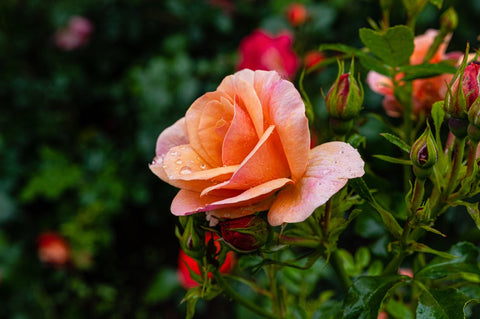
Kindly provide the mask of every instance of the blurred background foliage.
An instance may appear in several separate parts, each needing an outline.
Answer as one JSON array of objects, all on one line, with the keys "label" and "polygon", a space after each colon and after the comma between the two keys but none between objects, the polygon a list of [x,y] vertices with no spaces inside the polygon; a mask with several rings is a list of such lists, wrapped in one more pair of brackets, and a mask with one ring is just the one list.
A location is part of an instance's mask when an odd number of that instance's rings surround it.
[{"label": "blurred background foliage", "polygon": [[[357,28],[368,27],[367,17],[380,20],[380,11],[376,0],[299,1],[307,6],[312,20],[300,28],[292,28],[286,20],[285,9],[293,1],[215,0],[1,0],[0,8],[0,318],[183,318],[185,309],[180,303],[184,293],[175,276],[179,246],[174,234],[176,218],[169,213],[169,205],[176,191],[149,172],[148,165],[154,155],[156,137],[161,131],[182,116],[191,103],[206,91],[214,90],[223,77],[234,72],[238,61],[238,47],[242,39],[259,27],[275,34],[287,29],[295,35],[294,46],[299,56],[323,43],[338,42],[360,47]],[[444,9],[453,4],[460,16],[458,31],[454,35],[449,50],[464,50],[466,41],[477,47],[477,23],[480,7],[477,0],[444,1]],[[48,231],[61,234],[71,247],[71,262],[61,268],[42,263],[38,256],[38,235]],[[93,28],[87,43],[78,49],[66,50],[55,44],[54,34],[66,26],[71,16],[83,16],[91,22]],[[385,255],[384,226],[366,213],[351,228],[351,233],[364,238],[350,245],[370,245],[372,253],[379,258]],[[334,66],[312,74],[305,79],[305,85],[318,113],[325,114],[320,89],[327,90],[338,72]],[[197,306],[197,318],[228,318],[234,310],[239,318],[249,315],[225,299],[217,298],[214,302]],[[370,145],[387,150],[390,146],[377,136],[384,128],[372,119],[362,130]],[[439,10],[429,5],[417,24],[418,33],[438,26]],[[381,111],[380,97],[367,90],[366,111]],[[394,15],[392,24],[404,22],[400,1],[396,1],[399,9]],[[328,270],[319,264],[317,277],[324,281],[328,279]],[[452,217],[458,224],[454,234],[464,233],[465,225]],[[349,251],[348,234],[340,245]],[[385,165],[383,175],[393,168]],[[390,198],[391,203],[402,201]]]}]

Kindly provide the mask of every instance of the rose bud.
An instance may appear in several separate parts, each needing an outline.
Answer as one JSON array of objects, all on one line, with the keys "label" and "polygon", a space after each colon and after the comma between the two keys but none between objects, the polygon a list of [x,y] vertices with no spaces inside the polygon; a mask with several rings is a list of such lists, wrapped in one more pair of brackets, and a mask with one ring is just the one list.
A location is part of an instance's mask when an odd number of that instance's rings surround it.
[{"label": "rose bud", "polygon": [[[472,62],[465,67],[466,57],[456,74],[453,83],[447,93],[445,100],[445,110],[452,116],[458,118],[465,118],[471,106],[477,99],[479,95],[479,73],[480,67],[479,62],[476,61]],[[460,90],[459,83],[462,83]]]},{"label": "rose bud", "polygon": [[[192,277],[196,277],[196,275],[201,276],[201,271],[198,262],[193,258],[188,255],[181,249],[180,249],[178,261],[177,277],[181,285],[186,289],[192,288],[197,286],[200,284]],[[229,251],[226,256],[223,262],[219,267],[220,273],[229,273],[232,271],[235,264],[235,256],[233,252]],[[219,238],[218,235],[211,233],[213,237],[209,236],[206,236],[206,244],[211,239],[213,239],[213,244],[216,249],[216,253],[219,253],[221,247],[219,242],[216,240]],[[212,274],[210,272],[207,277],[212,278]]]},{"label": "rose bud", "polygon": [[52,265],[57,267],[61,267],[67,264],[70,260],[70,248],[67,242],[59,235],[55,233],[51,232],[47,232],[40,235],[38,239],[38,254],[39,258],[43,263]]},{"label": "rose bud", "polygon": [[307,11],[304,5],[302,4],[296,3],[292,3],[287,9],[286,13],[288,21],[292,26],[297,27],[305,23],[305,22],[307,18]]},{"label": "rose bud", "polygon": [[359,113],[362,107],[363,99],[363,88],[360,82],[355,79],[353,75],[353,60],[350,73],[343,73],[343,63],[339,63],[339,72],[336,81],[327,94],[325,101],[327,110],[330,116],[337,119],[350,120],[356,117]]},{"label": "rose bud", "polygon": [[457,28],[458,24],[458,16],[455,10],[451,7],[442,14],[440,18],[440,24],[443,30],[443,28],[444,28],[446,32],[451,32],[455,30]]},{"label": "rose bud", "polygon": [[264,219],[254,215],[250,215],[244,217],[223,221],[220,225],[221,233],[224,240],[230,246],[236,250],[247,252],[256,250],[265,244],[267,241],[269,233],[268,225]]},{"label": "rose bud", "polygon": [[437,150],[435,145],[435,141],[432,134],[430,127],[427,122],[427,128],[423,133],[414,143],[411,148],[410,157],[412,161],[413,165],[413,169],[416,177],[421,178],[427,178],[431,173],[432,167],[436,164],[438,156]]},{"label": "rose bud", "polygon": [[196,222],[197,216],[184,216],[179,219],[180,223],[184,230],[182,234],[177,236],[180,238],[179,242],[182,250],[192,257],[199,258],[205,254],[205,250],[204,243],[205,241],[204,232],[200,230],[199,226]]}]

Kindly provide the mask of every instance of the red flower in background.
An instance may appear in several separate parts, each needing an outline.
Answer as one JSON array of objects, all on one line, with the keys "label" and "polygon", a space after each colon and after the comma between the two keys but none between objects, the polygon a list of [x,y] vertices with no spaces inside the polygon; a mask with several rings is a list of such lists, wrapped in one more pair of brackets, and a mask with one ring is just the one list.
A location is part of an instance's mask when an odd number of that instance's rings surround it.
[{"label": "red flower in background", "polygon": [[323,52],[313,50],[307,52],[304,58],[304,64],[306,69],[308,70],[314,67],[318,64],[325,60],[327,58]]},{"label": "red flower in background", "polygon": [[61,49],[67,51],[74,50],[83,46],[88,42],[90,35],[93,30],[93,26],[91,22],[87,19],[83,17],[79,16],[72,16],[69,21],[66,27],[58,31],[55,35],[55,44]]},{"label": "red flower in background", "polygon": [[38,238],[38,254],[39,258],[43,263],[48,264],[59,267],[66,265],[70,260],[70,248],[68,244],[65,239],[58,234],[53,232],[46,232],[41,234]]},{"label": "red flower in background", "polygon": [[293,3],[288,6],[286,14],[287,16],[288,21],[292,26],[296,27],[301,25],[304,24],[308,16],[307,10],[303,4],[295,3]]},{"label": "red flower in background", "polygon": [[[200,275],[201,273],[199,266],[196,260],[189,256],[180,248],[178,263],[177,276],[181,285],[186,289],[190,289],[199,285],[190,275],[190,269],[196,274]],[[229,251],[223,263],[219,269],[220,273],[228,273],[232,271],[235,264],[235,256],[233,252]],[[218,235],[211,233],[213,235],[214,243],[218,253],[220,250],[220,243],[215,240],[219,239]],[[211,237],[207,233],[206,238],[206,243]],[[210,272],[207,277],[212,278],[212,274]]]},{"label": "red flower in background", "polygon": [[262,30],[257,30],[243,39],[239,47],[240,55],[240,61],[237,68],[238,70],[245,69],[275,71],[288,78],[293,78],[299,66],[299,60],[292,48],[293,38],[289,33],[282,33],[277,36],[273,36]]}]

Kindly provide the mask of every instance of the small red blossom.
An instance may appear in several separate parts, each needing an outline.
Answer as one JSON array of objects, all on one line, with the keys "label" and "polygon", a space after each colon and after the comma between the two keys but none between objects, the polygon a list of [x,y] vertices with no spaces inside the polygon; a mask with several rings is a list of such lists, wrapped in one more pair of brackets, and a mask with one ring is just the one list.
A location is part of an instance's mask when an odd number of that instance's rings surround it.
[{"label": "small red blossom", "polygon": [[257,249],[264,245],[268,238],[268,225],[262,218],[254,215],[249,215],[243,217],[227,220],[220,223],[220,227],[222,236],[225,241],[236,249],[244,251],[252,251]]},{"label": "small red blossom", "polygon": [[307,10],[303,4],[297,3],[293,3],[288,6],[286,14],[287,15],[287,19],[291,26],[297,27],[305,23],[306,20],[308,16],[308,14]]},{"label": "small red blossom", "polygon": [[93,30],[93,26],[91,22],[87,19],[83,17],[79,16],[72,16],[69,21],[66,27],[58,31],[55,35],[55,44],[61,49],[67,51],[75,50],[87,44],[89,40],[91,34]]},{"label": "small red blossom", "polygon": [[325,60],[326,58],[325,54],[319,51],[312,50],[312,51],[307,52],[304,58],[304,64],[306,69],[308,70],[314,67],[318,64]]},{"label": "small red blossom", "polygon": [[[185,289],[189,289],[195,287],[199,285],[190,275],[190,270],[199,275],[201,274],[199,266],[196,260],[189,256],[180,248],[178,263],[177,276],[180,283]],[[226,256],[225,260],[219,269],[220,273],[230,273],[234,268],[236,259],[234,253],[231,251],[229,251]],[[212,233],[213,235],[214,243],[218,253],[220,250],[220,243],[216,240],[219,239],[218,235]],[[208,234],[206,237],[206,243],[211,238]],[[207,277],[212,278],[212,274],[210,272]]]},{"label": "small red blossom", "polygon": [[38,254],[39,258],[43,263],[59,267],[66,265],[70,260],[71,255],[70,252],[70,247],[65,239],[58,234],[53,232],[46,232],[41,234],[38,238]]},{"label": "small red blossom", "polygon": [[243,39],[239,47],[240,55],[240,61],[237,67],[238,70],[245,69],[257,70],[276,71],[285,77],[293,78],[299,66],[299,60],[292,48],[293,38],[291,34],[285,32],[278,35],[274,36],[262,30],[257,30]]}]

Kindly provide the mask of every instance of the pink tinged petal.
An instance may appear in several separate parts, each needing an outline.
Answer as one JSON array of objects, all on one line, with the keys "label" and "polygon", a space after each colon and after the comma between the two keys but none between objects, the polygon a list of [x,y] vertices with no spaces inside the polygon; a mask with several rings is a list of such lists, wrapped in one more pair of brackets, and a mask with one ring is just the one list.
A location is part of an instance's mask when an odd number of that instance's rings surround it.
[{"label": "pink tinged petal", "polygon": [[245,191],[237,196],[224,199],[209,203],[205,208],[208,211],[220,209],[224,208],[237,207],[254,204],[259,202],[265,199],[270,196],[276,191],[286,185],[293,183],[292,179],[284,178],[280,178],[278,179],[272,180],[257,186],[251,188]]},{"label": "pink tinged petal", "polygon": [[288,165],[279,143],[278,135],[275,131],[275,126],[270,126],[250,154],[244,160],[238,169],[233,175],[230,180],[212,187],[205,189],[201,194],[207,194],[212,191],[220,189],[231,189],[244,190],[271,180],[290,176]]},{"label": "pink tinged petal", "polygon": [[[195,101],[188,110],[185,117],[186,121],[186,126],[190,143],[197,153],[211,166],[222,166],[221,157],[217,158],[218,154],[215,150],[221,149],[221,142],[218,138],[218,133],[222,134],[222,124],[225,124],[232,119],[234,110],[230,98],[223,93],[218,91],[206,93]],[[216,143],[219,143],[218,147]]]},{"label": "pink tinged petal", "polygon": [[237,104],[235,104],[235,114],[229,129],[225,136],[223,143],[222,159],[224,165],[236,165],[241,163],[253,149],[259,140],[257,136],[252,122],[245,110]]},{"label": "pink tinged petal", "polygon": [[367,83],[371,89],[373,91],[379,94],[384,95],[393,95],[393,83],[391,79],[385,76],[373,71],[370,71],[367,76],[367,80],[366,78]]},{"label": "pink tinged petal", "polygon": [[156,143],[156,156],[163,156],[173,147],[180,145],[187,144],[189,143],[185,123],[185,118],[181,118],[175,123],[171,126],[164,130],[159,136]]},{"label": "pink tinged petal", "polygon": [[237,207],[225,208],[217,209],[206,213],[215,216],[213,217],[231,219],[243,217],[244,216],[251,215],[257,212],[268,210],[273,202],[273,196],[269,196],[268,198],[257,203],[249,205]]},{"label": "pink tinged petal", "polygon": [[349,179],[363,176],[364,172],[364,163],[357,151],[347,143],[339,142],[330,142],[318,146],[311,150],[309,163],[305,175],[297,184],[287,186],[279,192],[268,214],[268,220],[271,225],[275,226],[285,223],[293,223],[303,221],[311,215],[316,208],[323,204],[346,184]]},{"label": "pink tinged petal", "polygon": [[275,125],[291,172],[292,179],[297,180],[304,174],[308,161],[308,156],[310,149],[310,134],[308,126],[308,120],[305,115],[305,107],[302,98],[291,82],[285,80],[281,80],[271,87],[272,93],[268,104],[270,121]]},{"label": "pink tinged petal", "polygon": [[213,196],[206,196],[200,197],[198,192],[191,191],[182,189],[177,194],[173,200],[171,206],[171,211],[173,215],[180,216],[184,216],[189,215],[194,213],[206,211],[205,207],[211,202],[222,200],[222,198]]},{"label": "pink tinged petal", "polygon": [[234,207],[239,211],[243,210],[244,207],[258,203],[266,199],[279,189],[287,184],[293,182],[289,179],[277,179],[253,188],[246,191],[239,195],[225,199],[224,197],[209,195],[200,196],[200,193],[186,190],[180,190],[172,202],[171,207],[171,211],[174,215],[183,216],[199,212],[209,211]]},{"label": "pink tinged petal", "polygon": [[173,148],[166,154],[163,160],[163,167],[169,180],[182,180],[186,181],[193,180],[209,180],[211,183],[224,181],[232,176],[235,170],[239,167],[238,165],[230,166],[224,166],[213,168],[189,145],[182,145]]}]

